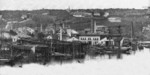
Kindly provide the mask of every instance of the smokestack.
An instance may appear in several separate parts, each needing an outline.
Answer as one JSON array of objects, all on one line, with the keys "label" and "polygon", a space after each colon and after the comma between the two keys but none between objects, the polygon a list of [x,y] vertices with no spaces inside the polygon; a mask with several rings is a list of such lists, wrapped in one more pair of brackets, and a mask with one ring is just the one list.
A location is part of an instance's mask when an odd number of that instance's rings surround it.
[{"label": "smokestack", "polygon": [[91,19],[91,33],[96,33],[96,21],[93,19]]},{"label": "smokestack", "polygon": [[96,21],[94,21],[94,33],[96,33]]},{"label": "smokestack", "polygon": [[91,19],[91,33],[94,33],[94,21],[95,20]]}]

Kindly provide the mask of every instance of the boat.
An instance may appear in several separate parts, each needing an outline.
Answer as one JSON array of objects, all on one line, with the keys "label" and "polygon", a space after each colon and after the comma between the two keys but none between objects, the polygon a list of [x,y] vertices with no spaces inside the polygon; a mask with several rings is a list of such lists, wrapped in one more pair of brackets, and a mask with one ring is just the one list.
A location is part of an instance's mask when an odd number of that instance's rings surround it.
[{"label": "boat", "polygon": [[[119,52],[122,53],[126,53],[133,49],[132,45],[131,44],[130,38],[122,38],[120,42],[118,41],[119,42],[112,40],[108,40],[104,42],[108,44],[102,45],[98,44],[98,45],[93,46],[93,49],[97,49],[92,51],[95,51],[95,53],[103,53],[103,54],[107,53],[105,54],[110,53],[115,53]],[[118,46],[117,44],[118,42]]]},{"label": "boat", "polygon": [[145,47],[146,48],[150,48],[150,41],[139,41],[138,44],[139,49],[143,49]]}]

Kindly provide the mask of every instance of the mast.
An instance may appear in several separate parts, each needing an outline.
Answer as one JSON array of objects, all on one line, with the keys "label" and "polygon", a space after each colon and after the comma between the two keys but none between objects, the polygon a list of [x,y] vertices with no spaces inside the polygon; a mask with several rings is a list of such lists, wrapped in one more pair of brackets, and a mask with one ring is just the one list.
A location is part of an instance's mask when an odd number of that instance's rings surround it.
[{"label": "mast", "polygon": [[60,36],[60,41],[62,41],[62,27],[60,27],[60,33],[59,38]]},{"label": "mast", "polygon": [[133,30],[134,21],[132,21],[131,28],[131,42],[133,42],[134,34],[134,28]]},{"label": "mast", "polygon": [[40,31],[43,32],[43,28],[41,23]]}]

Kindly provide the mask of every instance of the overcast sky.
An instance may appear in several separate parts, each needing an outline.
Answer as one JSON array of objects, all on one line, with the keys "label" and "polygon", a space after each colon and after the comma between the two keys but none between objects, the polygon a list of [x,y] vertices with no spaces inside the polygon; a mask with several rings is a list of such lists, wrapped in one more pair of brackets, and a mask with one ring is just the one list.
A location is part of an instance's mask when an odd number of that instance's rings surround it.
[{"label": "overcast sky", "polygon": [[35,9],[43,9],[41,8],[50,9],[65,9],[69,7],[69,5],[71,9],[76,9],[81,8],[79,9],[95,8],[134,8],[139,9],[146,8],[149,4],[150,6],[149,0],[0,0],[0,10],[19,10],[26,9],[30,10]]}]

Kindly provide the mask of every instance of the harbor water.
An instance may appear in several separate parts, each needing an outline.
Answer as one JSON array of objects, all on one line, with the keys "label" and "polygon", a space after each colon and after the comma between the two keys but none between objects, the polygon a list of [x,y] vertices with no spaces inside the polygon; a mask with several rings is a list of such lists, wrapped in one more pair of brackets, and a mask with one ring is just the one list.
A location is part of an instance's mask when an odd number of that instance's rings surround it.
[{"label": "harbor water", "polygon": [[129,55],[127,55],[125,54],[121,56],[124,58],[120,59],[117,59],[115,56],[110,59],[108,55],[92,57],[88,57],[88,55],[83,62],[79,62],[75,60],[70,63],[66,63],[64,62],[60,64],[58,63],[53,63],[45,65],[37,64],[25,64],[21,67],[14,67],[6,66],[0,67],[0,75],[150,75],[150,49],[144,48],[144,50],[140,51],[133,52]]}]

